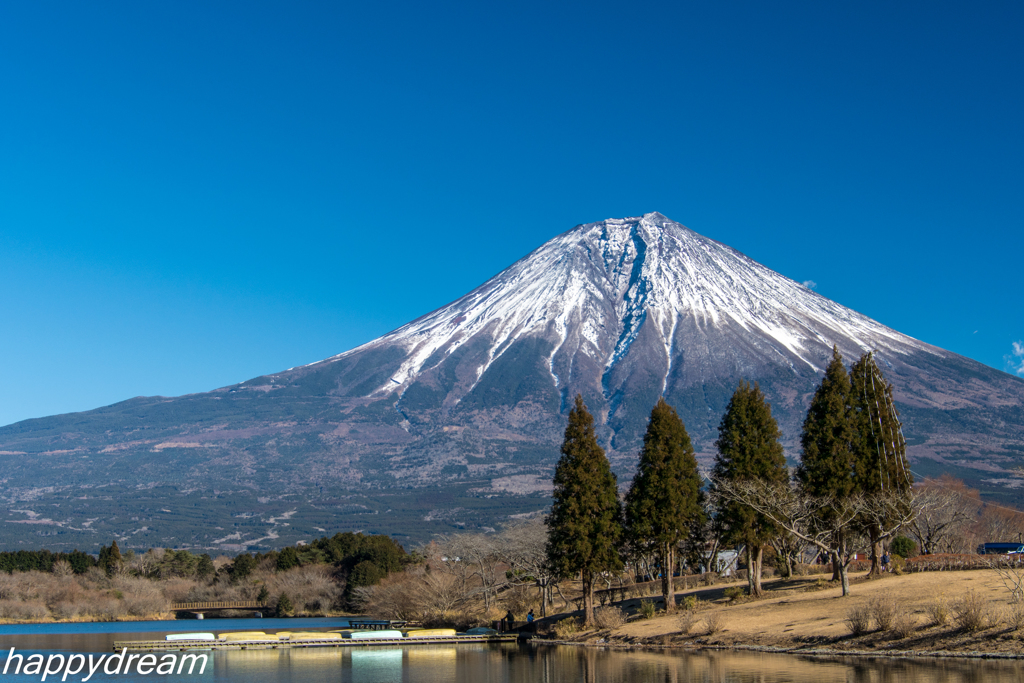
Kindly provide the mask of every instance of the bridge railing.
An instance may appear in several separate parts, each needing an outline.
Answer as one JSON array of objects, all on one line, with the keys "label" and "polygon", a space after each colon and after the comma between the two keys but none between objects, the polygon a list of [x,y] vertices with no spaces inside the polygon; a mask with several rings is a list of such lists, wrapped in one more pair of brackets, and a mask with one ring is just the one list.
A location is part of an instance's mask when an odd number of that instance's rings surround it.
[{"label": "bridge railing", "polygon": [[200,602],[172,603],[171,610],[222,609],[259,609],[267,607],[267,603],[256,601],[233,601],[229,602]]}]

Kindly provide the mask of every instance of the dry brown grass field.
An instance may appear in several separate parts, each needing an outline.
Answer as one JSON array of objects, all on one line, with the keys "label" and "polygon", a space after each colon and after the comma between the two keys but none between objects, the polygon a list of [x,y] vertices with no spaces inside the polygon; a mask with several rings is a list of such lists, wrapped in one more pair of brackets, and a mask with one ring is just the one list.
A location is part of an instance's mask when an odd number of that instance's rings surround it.
[{"label": "dry brown grass field", "polygon": [[[759,600],[726,597],[727,589],[746,585],[734,583],[676,593],[680,608],[673,615],[665,615],[659,600],[654,618],[640,618],[640,597],[614,604],[626,613],[628,621],[619,627],[573,633],[567,640],[629,646],[721,647],[756,646],[786,649],[831,649],[835,650],[1018,653],[1024,644],[1024,604],[1012,601],[1012,595],[993,570],[968,571],[927,572],[870,579],[855,578],[850,596],[842,598],[839,587],[818,576],[766,581],[767,596]],[[681,604],[697,599],[696,607],[687,611]],[[859,615],[861,622],[859,630],[853,627]]]}]

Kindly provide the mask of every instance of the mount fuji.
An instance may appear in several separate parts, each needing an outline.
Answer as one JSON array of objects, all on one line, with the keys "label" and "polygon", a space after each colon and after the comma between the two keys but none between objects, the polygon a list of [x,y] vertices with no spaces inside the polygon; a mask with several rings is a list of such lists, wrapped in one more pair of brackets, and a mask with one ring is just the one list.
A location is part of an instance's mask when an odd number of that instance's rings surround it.
[{"label": "mount fuji", "polygon": [[[661,395],[679,411],[702,459],[710,459],[718,422],[740,379],[756,380],[771,402],[791,461],[798,457],[798,433],[805,409],[835,344],[849,364],[871,349],[894,387],[914,470],[920,477],[949,472],[1011,503],[1024,483],[1014,472],[1024,458],[1024,381],[899,333],[657,213],[578,226],[556,237],[468,294],[367,344],[321,361],[205,393],[172,398],[140,398],[85,413],[30,420],[0,429],[0,472],[11,511],[0,538],[46,529],[75,542],[103,526],[129,543],[254,550],[308,537],[326,526],[425,536],[454,526],[484,528],[543,509],[571,397],[582,394],[621,481],[630,477],[650,409]],[[113,520],[102,503],[99,519],[74,501],[91,500],[104,489],[128,492]],[[190,505],[207,515],[203,526],[181,511]]]}]

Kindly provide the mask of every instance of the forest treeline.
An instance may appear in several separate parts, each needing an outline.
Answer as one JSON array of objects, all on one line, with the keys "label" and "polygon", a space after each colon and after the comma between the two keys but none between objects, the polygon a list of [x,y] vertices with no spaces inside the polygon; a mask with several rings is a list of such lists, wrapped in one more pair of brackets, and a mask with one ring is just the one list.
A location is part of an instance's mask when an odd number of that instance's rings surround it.
[{"label": "forest treeline", "polygon": [[324,616],[353,610],[355,589],[373,584],[419,560],[390,537],[347,532],[316,539],[310,543],[263,553],[242,553],[233,558],[218,557],[181,550],[156,548],[140,553],[129,550],[122,552],[115,541],[101,548],[97,557],[78,551],[57,554],[46,550],[0,552],[0,619],[21,620],[68,619],[111,620],[165,616],[172,603],[253,600],[269,604],[278,615]]}]

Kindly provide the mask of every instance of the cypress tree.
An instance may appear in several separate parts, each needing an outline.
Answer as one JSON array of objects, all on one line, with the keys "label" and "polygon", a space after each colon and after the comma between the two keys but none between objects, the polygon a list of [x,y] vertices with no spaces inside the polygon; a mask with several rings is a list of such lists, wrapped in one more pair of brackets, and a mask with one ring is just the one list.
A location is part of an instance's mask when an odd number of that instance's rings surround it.
[{"label": "cypress tree", "polygon": [[[913,482],[906,459],[906,445],[902,433],[898,412],[893,404],[892,385],[887,382],[874,361],[873,353],[868,352],[850,369],[851,388],[850,395],[851,420],[854,432],[852,446],[854,477],[858,490],[867,495],[896,494],[906,500],[906,506],[910,505],[909,492]],[[871,574],[880,574],[879,556],[882,531],[877,520],[866,520],[863,526],[871,541]]]},{"label": "cypress tree", "polygon": [[[801,435],[802,460],[796,471],[796,476],[805,494],[820,498],[830,498],[839,502],[850,497],[856,490],[852,445],[854,433],[849,404],[850,382],[838,349],[834,346],[832,359],[826,369],[825,374],[812,399]],[[832,552],[833,580],[839,579],[843,581],[844,595],[848,593],[846,568],[838,551]],[[834,529],[833,548],[845,548],[845,529]],[[822,509],[820,522],[825,525],[835,521],[828,509]]]},{"label": "cypress tree", "polygon": [[547,557],[554,573],[564,579],[580,573],[583,584],[585,621],[590,624],[594,623],[594,582],[601,572],[621,569],[622,563],[617,547],[622,536],[621,511],[615,476],[603,451],[597,442],[593,419],[578,394],[570,414],[559,461],[556,467],[551,512],[547,520],[549,531]]},{"label": "cypress tree", "polygon": [[[781,433],[764,396],[756,383],[753,387],[747,382],[742,380],[733,395],[719,426],[719,438],[715,443],[717,454],[714,469],[714,480],[731,481],[758,480],[767,482],[784,484],[790,479],[780,440]],[[746,545],[748,576],[748,588],[751,596],[762,596],[761,573],[764,546],[781,533],[780,529],[764,515],[739,502],[724,500],[719,509],[719,516],[730,541]]]},{"label": "cypress tree", "polygon": [[110,547],[102,546],[99,552],[98,561],[98,565],[108,576],[112,574],[120,563],[122,559],[120,551],[114,539]]},{"label": "cypress tree", "polygon": [[802,457],[795,473],[805,492],[814,496],[832,496],[841,499],[851,495],[855,489],[853,474],[853,455],[851,451],[853,432],[849,411],[850,382],[838,349],[834,346],[832,359],[827,367],[825,374],[812,399],[803,427],[801,438]]},{"label": "cypress tree", "polygon": [[626,528],[632,541],[638,545],[651,545],[655,547],[661,564],[662,588],[666,612],[672,612],[675,606],[673,575],[676,563],[676,552],[681,540],[687,536],[692,524],[703,516],[701,483],[693,447],[683,422],[672,407],[661,398],[652,410],[636,472],[625,501]]}]

